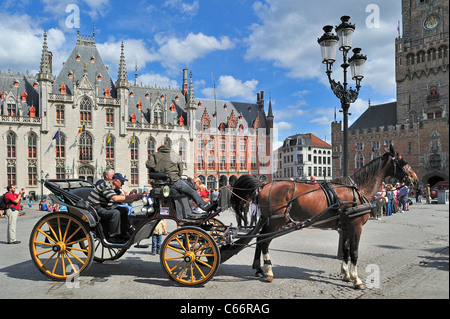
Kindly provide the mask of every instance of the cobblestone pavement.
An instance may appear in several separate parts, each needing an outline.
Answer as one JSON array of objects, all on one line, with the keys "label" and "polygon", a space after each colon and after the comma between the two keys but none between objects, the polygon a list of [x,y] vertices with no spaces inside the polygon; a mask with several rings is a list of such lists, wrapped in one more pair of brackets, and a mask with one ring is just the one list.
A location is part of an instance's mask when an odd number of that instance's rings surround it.
[{"label": "cobblestone pavement", "polygon": [[[70,288],[66,283],[49,280],[41,274],[31,261],[28,246],[31,230],[43,213],[26,207],[26,215],[19,217],[17,228],[19,245],[6,245],[6,219],[0,219],[0,298],[91,298],[184,299],[188,298],[201,299],[296,299],[300,298],[331,299],[449,299],[449,206],[433,204],[413,204],[409,212],[386,217],[380,221],[370,220],[364,227],[360,245],[358,268],[361,279],[373,287],[361,291],[354,289],[352,285],[341,280],[340,271],[340,261],[336,259],[338,236],[337,231],[309,228],[275,239],[270,246],[270,250],[275,280],[270,284],[255,277],[251,265],[253,260],[254,246],[247,248],[221,265],[214,278],[202,287],[180,287],[168,279],[160,265],[158,256],[152,256],[149,249],[132,248],[116,262],[94,263],[80,279],[78,288]],[[234,218],[230,212],[224,212],[219,218],[226,224],[235,223]],[[176,226],[169,222],[169,230]]]}]

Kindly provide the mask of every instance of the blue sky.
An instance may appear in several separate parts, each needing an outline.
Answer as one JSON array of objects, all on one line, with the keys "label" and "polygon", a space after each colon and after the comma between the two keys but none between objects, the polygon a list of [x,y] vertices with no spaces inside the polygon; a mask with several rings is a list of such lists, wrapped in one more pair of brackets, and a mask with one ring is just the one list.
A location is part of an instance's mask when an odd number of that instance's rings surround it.
[{"label": "blue sky", "polygon": [[[181,87],[183,67],[192,71],[196,98],[213,98],[213,73],[215,81],[217,100],[256,102],[256,92],[265,91],[266,110],[271,96],[278,136],[278,146],[287,136],[299,133],[312,133],[330,143],[331,137],[330,127],[334,117],[334,108],[340,109],[340,103],[329,87],[317,40],[323,34],[322,27],[328,24],[339,25],[341,15],[349,15],[356,28],[352,47],[361,47],[368,58],[359,98],[351,107],[350,125],[370,104],[386,103],[395,100],[394,42],[398,34],[398,23],[401,19],[401,0],[375,0],[319,0],[314,2],[301,0],[161,0],[128,2],[112,0],[39,0],[3,0],[0,15],[0,70],[4,71],[37,73],[41,54],[43,32],[48,29],[48,45],[53,54],[53,73],[57,74],[75,45],[77,33],[91,35],[95,24],[96,45],[113,78],[117,78],[117,67],[120,55],[120,43],[124,41],[129,80],[134,78],[134,68],[138,65],[139,82],[145,85]],[[342,78],[341,58],[339,52],[333,75],[338,80]],[[337,120],[342,120],[342,113],[337,112]]]}]

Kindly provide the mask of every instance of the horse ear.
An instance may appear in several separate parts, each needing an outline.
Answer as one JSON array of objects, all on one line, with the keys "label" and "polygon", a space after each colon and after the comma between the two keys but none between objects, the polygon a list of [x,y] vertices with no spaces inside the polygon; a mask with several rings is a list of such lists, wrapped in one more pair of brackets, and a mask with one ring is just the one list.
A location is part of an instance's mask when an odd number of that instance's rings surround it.
[{"label": "horse ear", "polygon": [[393,145],[391,144],[389,148],[389,151],[391,155],[395,155],[395,153]]}]

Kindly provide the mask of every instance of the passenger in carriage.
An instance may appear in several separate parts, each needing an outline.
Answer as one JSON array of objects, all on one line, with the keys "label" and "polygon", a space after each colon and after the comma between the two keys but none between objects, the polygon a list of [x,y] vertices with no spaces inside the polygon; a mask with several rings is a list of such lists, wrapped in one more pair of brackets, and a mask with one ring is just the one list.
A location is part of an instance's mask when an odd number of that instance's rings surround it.
[{"label": "passenger in carriage", "polygon": [[88,201],[97,211],[101,218],[108,222],[109,233],[109,237],[107,240],[112,243],[124,243],[130,236],[126,233],[127,228],[123,221],[121,221],[121,212],[114,204],[125,202],[132,202],[143,198],[143,194],[123,195],[118,195],[118,192],[122,187],[123,182],[128,181],[119,173],[115,173],[112,178],[112,180],[106,181],[98,185],[93,189],[88,197]]},{"label": "passenger in carriage", "polygon": [[161,145],[158,149],[157,153],[153,154],[146,163],[146,166],[150,172],[167,173],[169,176],[173,187],[179,192],[188,196],[203,210],[207,212],[212,209],[214,205],[211,205],[203,200],[197,192],[185,181],[180,178],[183,172],[182,162],[179,155],[174,152],[166,145]]},{"label": "passenger in carriage", "polygon": [[109,181],[112,180],[115,173],[113,169],[111,168],[106,168],[103,173],[103,179],[98,180],[95,185],[99,185],[105,181]]}]

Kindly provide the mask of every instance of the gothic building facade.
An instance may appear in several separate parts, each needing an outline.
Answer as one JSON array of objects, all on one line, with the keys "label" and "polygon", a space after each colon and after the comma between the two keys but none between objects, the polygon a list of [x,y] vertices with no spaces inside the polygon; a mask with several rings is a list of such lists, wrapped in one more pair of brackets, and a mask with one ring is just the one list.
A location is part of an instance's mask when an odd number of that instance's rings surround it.
[{"label": "gothic building facade", "polygon": [[[384,152],[384,148],[392,144],[399,153],[405,156],[420,179],[422,184],[434,184],[439,181],[449,179],[449,69],[449,4],[447,0],[402,0],[402,18],[403,34],[395,40],[395,69],[397,89],[397,102],[371,106],[349,127],[349,174]],[[342,146],[343,134],[340,122],[332,122],[333,165],[335,176],[342,176]]]},{"label": "gothic building facade", "polygon": [[231,177],[246,173],[253,174],[263,179],[270,179],[267,159],[271,154],[270,137],[274,118],[265,114],[263,96],[255,103],[242,103],[195,98],[192,74],[184,68],[182,89],[141,86],[137,82],[137,72],[134,83],[128,82],[123,43],[121,51],[117,81],[114,82],[95,45],[95,36],[78,35],[76,45],[56,77],[52,71],[52,55],[47,45],[47,35],[44,34],[40,71],[35,75],[0,72],[0,157],[4,162],[0,167],[0,186],[3,190],[8,184],[15,184],[37,194],[41,192],[41,181],[47,178],[81,178],[93,181],[100,179],[103,170],[109,166],[128,177],[127,187],[137,189],[149,184],[145,161],[161,144],[167,144],[182,157],[186,176],[199,177],[213,187],[229,183]]}]

